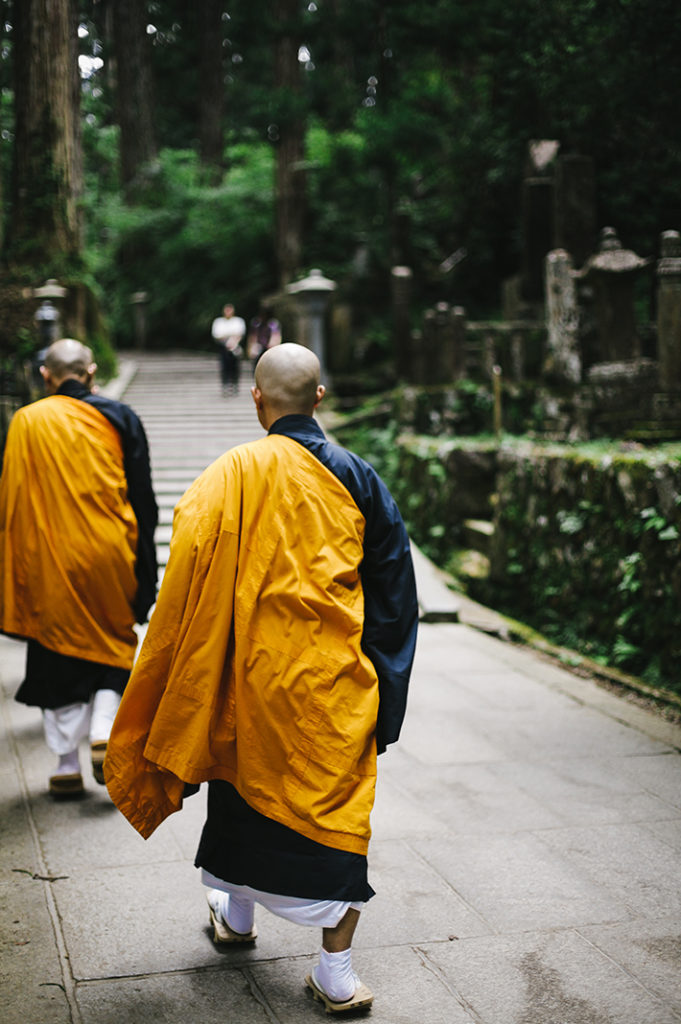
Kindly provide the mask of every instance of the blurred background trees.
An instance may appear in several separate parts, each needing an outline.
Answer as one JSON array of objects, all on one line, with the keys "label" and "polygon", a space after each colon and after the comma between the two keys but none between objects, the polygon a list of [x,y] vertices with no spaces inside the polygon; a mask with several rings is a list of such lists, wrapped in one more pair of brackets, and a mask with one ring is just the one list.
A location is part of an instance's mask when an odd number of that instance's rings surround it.
[{"label": "blurred background trees", "polygon": [[[209,345],[209,322],[228,299],[246,316],[254,314],[260,298],[316,265],[338,281],[354,311],[356,332],[381,342],[389,336],[389,267],[400,262],[413,269],[415,312],[440,299],[465,305],[472,315],[496,315],[501,280],[518,269],[520,186],[529,139],[557,138],[563,151],[587,154],[595,160],[599,225],[614,224],[624,244],[643,254],[653,253],[661,230],[681,227],[680,8],[674,0],[533,0],[516,6],[496,0],[284,0],[225,3],[203,0],[4,0],[0,62],[0,162],[3,221],[3,345],[12,345],[18,331],[10,309],[18,285],[35,287],[50,276],[80,281],[97,302],[116,345],[133,343],[132,293],[147,292],[149,345]],[[468,254],[449,275],[439,268],[458,249]]]}]

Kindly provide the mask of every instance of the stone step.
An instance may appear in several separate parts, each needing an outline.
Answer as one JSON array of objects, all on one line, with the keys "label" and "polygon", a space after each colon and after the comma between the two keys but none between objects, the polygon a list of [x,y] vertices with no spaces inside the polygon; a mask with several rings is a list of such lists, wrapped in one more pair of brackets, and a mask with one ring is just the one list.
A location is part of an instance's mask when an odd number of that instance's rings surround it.
[{"label": "stone step", "polygon": [[462,538],[462,546],[477,551],[489,558],[491,547],[491,543],[494,533],[494,526],[491,521],[478,519],[467,519],[463,521]]},{"label": "stone step", "polygon": [[[159,568],[158,577],[160,583],[168,561],[174,507],[188,487],[204,469],[230,448],[263,436],[255,415],[250,391],[251,371],[244,365],[239,395],[222,397],[217,359],[214,353],[144,353],[122,362],[125,371],[113,397],[119,397],[133,408],[142,419],[149,442],[154,487],[159,507],[159,523],[155,537]],[[416,546],[412,545],[421,620],[433,622],[442,621],[456,622],[459,618],[459,600],[446,584],[446,578]]]},{"label": "stone step", "polygon": [[193,471],[194,467],[178,467],[173,465],[163,466],[153,465],[153,476],[155,488],[162,482],[164,483],[173,482],[184,486],[187,481],[192,482],[196,477]]},{"label": "stone step", "polygon": [[171,503],[175,504],[197,477],[193,475],[186,477],[184,481],[177,480],[171,481],[157,481],[155,477],[153,479],[154,490],[158,501],[166,506]]},{"label": "stone step", "polygon": [[170,544],[172,529],[172,524],[159,524],[155,532],[155,541],[157,548],[160,546],[166,546]]},{"label": "stone step", "polygon": [[412,541],[411,548],[417,587],[420,620],[426,622],[459,622],[459,602],[457,597],[449,588],[446,583],[446,576],[431,562]]}]

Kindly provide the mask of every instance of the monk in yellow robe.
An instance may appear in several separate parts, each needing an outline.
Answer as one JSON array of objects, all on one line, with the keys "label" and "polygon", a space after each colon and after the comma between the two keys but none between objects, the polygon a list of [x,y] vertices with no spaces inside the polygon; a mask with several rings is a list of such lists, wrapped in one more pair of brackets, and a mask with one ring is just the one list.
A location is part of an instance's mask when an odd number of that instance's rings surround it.
[{"label": "monk in yellow robe", "polygon": [[252,394],[265,437],[227,451],[194,482],[176,507],[169,561],[148,632],[113,726],[104,771],[111,798],[145,838],[202,782],[208,781],[208,812],[196,859],[205,883],[215,942],[254,942],[254,904],[290,920],[323,928],[321,958],[305,982],[333,1013],[371,1004],[373,996],[352,969],[351,942],[363,905],[374,894],[367,877],[367,858],[378,754],[398,738],[406,704],[418,618],[409,540],[394,501],[371,465],[327,440],[312,413],[324,394],[317,357],[305,347],[288,343],[266,350],[257,364]]},{"label": "monk in yellow robe", "polygon": [[61,339],[48,348],[41,371],[48,396],[18,410],[10,423],[0,481],[0,630],[28,641],[26,676],[16,696],[18,701],[42,708],[47,745],[60,759],[48,787],[55,797],[79,796],[84,790],[78,751],[79,742],[89,733],[93,774],[103,784],[103,762],[109,732],[131,669],[137,644],[134,621],[145,621],[156,592],[156,557],[154,543],[157,509],[152,488],[147,441],[141,422],[132,410],[91,390],[96,369],[90,349],[74,339]]}]

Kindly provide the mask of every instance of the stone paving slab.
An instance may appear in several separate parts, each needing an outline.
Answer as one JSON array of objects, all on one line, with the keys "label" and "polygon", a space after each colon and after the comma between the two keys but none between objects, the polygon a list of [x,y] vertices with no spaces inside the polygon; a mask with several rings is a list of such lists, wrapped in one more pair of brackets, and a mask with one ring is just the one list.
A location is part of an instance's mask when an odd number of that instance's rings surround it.
[{"label": "stone paving slab", "polygon": [[356,958],[358,973],[369,981],[375,1000],[369,1015],[357,1013],[346,1017],[328,1017],[320,1003],[314,1001],[301,987],[300,980],[313,964],[314,960],[262,965],[253,968],[252,974],[265,994],[274,1012],[273,1020],[286,1024],[299,1024],[303,1021],[366,1020],[374,1024],[469,1024],[476,1020],[461,1003],[457,995],[424,958],[421,948],[409,946],[359,953]]},{"label": "stone paving slab", "polygon": [[602,952],[576,930],[529,933],[432,946],[427,949],[429,960],[441,971],[444,981],[453,987],[475,1014],[471,1019],[489,1024],[539,1024],[676,1024],[678,1018],[665,995],[661,998],[649,990],[647,984],[623,971],[618,963]]},{"label": "stone paving slab", "polygon": [[20,787],[8,772],[0,774],[0,818],[2,825],[0,887],[0,1019],[5,1024],[26,1024],[33,1021],[49,1024],[59,1024],[68,1019],[68,1008],[62,987],[62,965],[55,939],[51,914],[52,896],[51,890],[56,883],[33,877],[42,873],[36,863],[34,840]]},{"label": "stone paving slab", "polygon": [[548,930],[584,925],[630,921],[636,916],[619,892],[611,890],[567,854],[561,844],[553,845],[545,838],[551,833],[516,832],[494,835],[476,836],[466,835],[458,839],[426,839],[413,841],[412,846],[479,913],[495,932],[510,933],[541,929]]},{"label": "stone paving slab", "polygon": [[113,982],[109,981],[79,986],[78,1003],[83,1019],[101,1024],[159,1024],[198,1022],[202,1024],[223,1024],[227,1021],[234,1021],[240,1024],[270,1024],[272,1018],[257,989],[241,971],[232,970],[174,973],[170,972],[161,976],[143,976]]},{"label": "stone paving slab", "polygon": [[643,986],[654,996],[666,1003],[681,1018],[681,942],[678,913],[659,917],[653,921],[639,919],[629,924],[618,924],[606,926],[589,926],[580,930],[582,935],[605,956],[609,958]]}]

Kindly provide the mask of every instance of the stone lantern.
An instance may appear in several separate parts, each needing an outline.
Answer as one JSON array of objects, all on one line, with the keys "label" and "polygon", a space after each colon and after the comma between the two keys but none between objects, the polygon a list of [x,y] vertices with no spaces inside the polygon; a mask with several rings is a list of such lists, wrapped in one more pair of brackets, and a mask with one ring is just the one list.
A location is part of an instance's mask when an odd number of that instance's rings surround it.
[{"label": "stone lantern", "polygon": [[320,269],[312,269],[306,278],[286,286],[286,291],[296,299],[299,319],[299,340],[314,352],[318,357],[321,367],[322,379],[326,377],[327,366],[324,318],[331,295],[336,288],[336,283],[325,277]]},{"label": "stone lantern", "polygon": [[640,355],[640,343],[637,335],[634,302],[634,285],[636,276],[652,263],[652,258],[641,258],[631,250],[623,248],[613,227],[602,228],[598,251],[589,258],[581,270],[574,272],[575,278],[584,280],[593,287],[595,314],[600,349],[596,362],[625,362],[638,359]]},{"label": "stone lantern", "polygon": [[59,285],[55,279],[48,279],[43,286],[32,290],[32,294],[34,298],[42,300],[40,305],[34,316],[39,332],[41,351],[49,346],[60,337],[60,316],[58,308],[54,304],[53,300],[65,298],[67,289]]},{"label": "stone lantern", "polygon": [[132,308],[133,314],[135,338],[136,347],[141,350],[146,349],[147,327],[147,308],[149,300],[149,294],[145,291],[136,291],[130,295],[130,303]]}]

